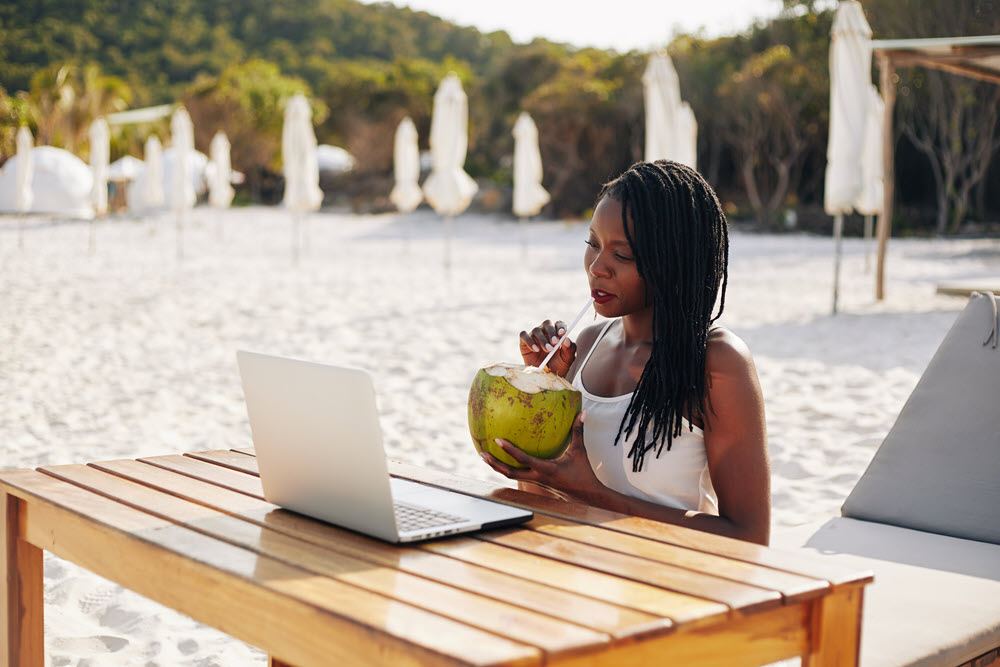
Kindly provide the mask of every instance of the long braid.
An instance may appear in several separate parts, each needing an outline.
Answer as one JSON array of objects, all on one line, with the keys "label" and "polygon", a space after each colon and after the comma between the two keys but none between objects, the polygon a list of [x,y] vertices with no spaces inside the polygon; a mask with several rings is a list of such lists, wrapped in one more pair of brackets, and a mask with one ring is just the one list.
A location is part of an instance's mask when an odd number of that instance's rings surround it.
[{"label": "long braid", "polygon": [[[665,445],[669,452],[673,438],[681,435],[684,416],[707,421],[705,363],[709,328],[723,313],[728,276],[728,224],[714,191],[695,170],[675,162],[661,160],[636,164],[602,188],[597,201],[609,196],[621,204],[623,228],[653,309],[652,351],[623,417],[615,441],[635,435],[629,454],[635,473],[641,470],[647,452],[655,447],[657,458]],[[719,312],[713,317],[716,300]]]}]

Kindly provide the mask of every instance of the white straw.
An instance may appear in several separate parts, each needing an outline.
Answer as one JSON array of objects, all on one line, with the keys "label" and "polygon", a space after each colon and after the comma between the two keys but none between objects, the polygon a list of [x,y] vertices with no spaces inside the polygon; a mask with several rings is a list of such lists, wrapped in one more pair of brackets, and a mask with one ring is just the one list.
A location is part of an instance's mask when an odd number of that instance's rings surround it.
[{"label": "white straw", "polygon": [[550,360],[576,325],[593,304],[594,298],[590,297],[584,306],[572,322],[566,327],[565,331],[553,348],[544,359],[536,368],[540,369],[544,369]]}]

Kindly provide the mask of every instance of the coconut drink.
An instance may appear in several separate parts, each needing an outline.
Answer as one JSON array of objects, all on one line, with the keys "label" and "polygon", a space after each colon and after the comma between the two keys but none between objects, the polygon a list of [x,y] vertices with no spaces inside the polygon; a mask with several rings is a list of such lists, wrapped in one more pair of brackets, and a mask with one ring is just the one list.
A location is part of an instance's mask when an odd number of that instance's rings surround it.
[{"label": "coconut drink", "polygon": [[501,461],[513,467],[523,468],[495,443],[496,438],[505,439],[532,456],[548,459],[558,458],[570,444],[572,426],[581,409],[582,394],[565,379],[553,373],[530,366],[507,363],[498,363],[479,370],[471,386],[468,403],[469,427],[477,451],[489,453]]}]

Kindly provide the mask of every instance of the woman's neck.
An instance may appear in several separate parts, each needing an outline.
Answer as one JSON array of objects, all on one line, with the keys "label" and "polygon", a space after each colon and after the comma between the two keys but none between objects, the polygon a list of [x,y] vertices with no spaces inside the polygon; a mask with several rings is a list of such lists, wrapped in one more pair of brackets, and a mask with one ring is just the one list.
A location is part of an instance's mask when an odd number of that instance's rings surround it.
[{"label": "woman's neck", "polygon": [[653,337],[653,307],[648,307],[642,310],[622,316],[622,338],[623,342],[626,346],[630,346],[646,344],[651,344]]}]

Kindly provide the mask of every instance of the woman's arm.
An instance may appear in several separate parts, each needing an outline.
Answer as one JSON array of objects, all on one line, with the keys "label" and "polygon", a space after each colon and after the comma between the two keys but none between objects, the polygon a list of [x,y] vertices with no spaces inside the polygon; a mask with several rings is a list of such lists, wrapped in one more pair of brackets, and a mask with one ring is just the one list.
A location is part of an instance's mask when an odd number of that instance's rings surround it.
[{"label": "woman's arm", "polygon": [[703,428],[710,475],[719,500],[720,516],[667,507],[620,493],[606,487],[597,478],[590,466],[583,443],[584,420],[580,417],[575,424],[570,448],[557,460],[545,460],[531,457],[504,440],[497,441],[503,450],[528,469],[514,469],[485,454],[484,459],[497,471],[512,479],[554,489],[588,504],[625,514],[643,517],[748,541],[768,544],[770,528],[770,477],[762,396],[751,356],[744,343],[730,332],[720,329],[710,335],[706,364],[709,384],[707,406],[709,413]]}]

